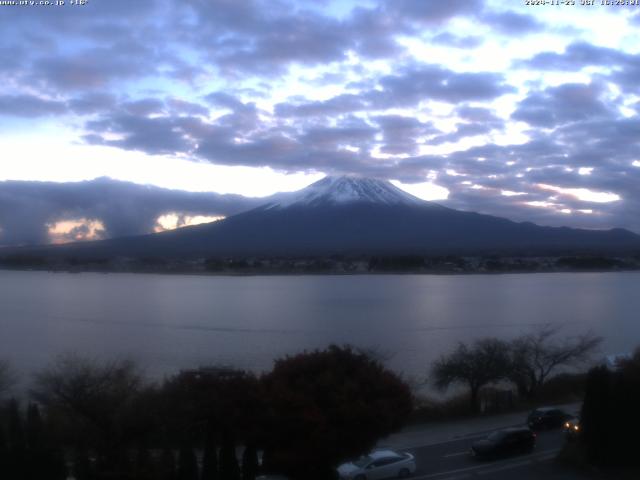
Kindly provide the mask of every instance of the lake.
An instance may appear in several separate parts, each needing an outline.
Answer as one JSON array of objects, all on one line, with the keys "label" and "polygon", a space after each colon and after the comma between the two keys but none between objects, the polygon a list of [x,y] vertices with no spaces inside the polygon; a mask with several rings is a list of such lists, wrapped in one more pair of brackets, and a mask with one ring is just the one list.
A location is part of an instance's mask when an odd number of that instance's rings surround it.
[{"label": "lake", "polygon": [[590,330],[605,337],[602,354],[625,352],[640,344],[640,272],[612,273],[567,273],[487,275],[368,275],[346,276],[219,276],[29,272],[0,271],[0,358],[7,357],[22,374],[42,368],[58,353],[72,351],[100,358],[127,356],[139,361],[149,375],[156,377],[182,369],[217,363],[260,371],[271,367],[275,358],[336,343],[378,349],[389,356],[389,366],[411,377],[424,377],[432,360],[452,349],[456,343],[486,336],[513,337],[547,323],[562,326],[563,334],[572,335]]}]

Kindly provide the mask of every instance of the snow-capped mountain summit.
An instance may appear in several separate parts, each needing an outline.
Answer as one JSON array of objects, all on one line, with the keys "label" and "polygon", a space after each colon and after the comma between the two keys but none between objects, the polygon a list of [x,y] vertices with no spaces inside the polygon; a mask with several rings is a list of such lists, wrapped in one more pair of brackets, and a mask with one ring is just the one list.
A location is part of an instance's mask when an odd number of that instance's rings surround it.
[{"label": "snow-capped mountain summit", "polygon": [[414,206],[428,203],[396,187],[389,182],[376,179],[350,176],[328,176],[298,191],[277,194],[267,199],[266,208],[275,208],[297,206],[330,206],[354,204],[405,205]]}]

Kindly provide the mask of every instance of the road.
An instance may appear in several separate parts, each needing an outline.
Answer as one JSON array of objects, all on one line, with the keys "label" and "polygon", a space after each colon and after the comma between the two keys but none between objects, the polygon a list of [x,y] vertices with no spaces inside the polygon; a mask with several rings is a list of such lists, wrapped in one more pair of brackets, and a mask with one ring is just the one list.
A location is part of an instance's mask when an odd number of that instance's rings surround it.
[{"label": "road", "polygon": [[[528,412],[522,411],[503,414],[483,416],[452,421],[411,426],[380,441],[379,447],[411,452],[416,458],[417,470],[413,478],[420,480],[456,480],[460,479],[533,480],[583,480],[587,477],[570,469],[564,469],[554,460],[564,443],[563,433],[559,430],[538,432],[535,452],[498,460],[484,461],[473,458],[469,452],[472,443],[487,436],[491,432],[508,427],[523,426]],[[573,414],[580,411],[580,403],[569,403],[555,406]]]},{"label": "road", "polygon": [[474,459],[469,452],[472,442],[485,437],[489,432],[474,435],[441,443],[424,446],[418,446],[405,449],[416,456],[417,471],[412,478],[416,480],[453,480],[477,478],[503,480],[511,479],[524,480],[538,480],[542,478],[546,480],[584,480],[583,476],[571,470],[564,469],[553,461],[565,441],[561,431],[538,432],[536,446],[533,453],[514,456],[498,460],[489,461]]}]

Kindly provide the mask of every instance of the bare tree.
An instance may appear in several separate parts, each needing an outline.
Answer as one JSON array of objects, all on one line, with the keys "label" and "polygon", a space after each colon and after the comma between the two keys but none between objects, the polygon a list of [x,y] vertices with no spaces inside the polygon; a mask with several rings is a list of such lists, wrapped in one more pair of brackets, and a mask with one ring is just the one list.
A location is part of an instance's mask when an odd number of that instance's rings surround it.
[{"label": "bare tree", "polygon": [[82,438],[107,455],[117,454],[125,447],[139,427],[140,416],[137,403],[144,385],[141,373],[133,361],[123,360],[100,362],[73,354],[65,354],[57,358],[49,368],[36,374],[32,396],[50,412],[54,411],[64,416]]},{"label": "bare tree", "polygon": [[503,341],[492,337],[475,341],[470,347],[461,341],[453,353],[443,356],[432,365],[432,373],[435,386],[442,390],[447,389],[451,384],[458,383],[466,384],[470,390],[470,406],[473,412],[479,411],[479,392],[482,387],[507,377],[509,365],[509,345]]},{"label": "bare tree", "polygon": [[553,372],[562,367],[578,366],[588,361],[601,344],[602,338],[590,332],[574,337],[556,338],[560,328],[547,325],[535,332],[514,339],[511,343],[511,354],[509,379],[516,385],[520,396],[530,398],[535,396],[538,390],[545,382]]},{"label": "bare tree", "polygon": [[35,374],[35,386],[32,390],[32,395],[40,402],[45,405],[55,405],[72,411],[89,419],[99,422],[104,418],[105,411],[116,409],[138,391],[142,383],[142,378],[135,364],[129,360],[120,360],[108,362],[100,362],[73,354],[65,354],[58,357],[50,368]]}]

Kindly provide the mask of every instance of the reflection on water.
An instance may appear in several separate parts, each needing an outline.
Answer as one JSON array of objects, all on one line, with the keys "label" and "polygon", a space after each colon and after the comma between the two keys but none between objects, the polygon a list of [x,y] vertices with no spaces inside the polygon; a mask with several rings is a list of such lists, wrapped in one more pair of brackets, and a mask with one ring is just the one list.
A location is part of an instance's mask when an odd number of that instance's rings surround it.
[{"label": "reflection on water", "polygon": [[259,370],[270,368],[275,358],[307,349],[321,348],[331,343],[349,343],[391,354],[390,366],[411,376],[423,377],[431,361],[454,346],[456,342],[487,336],[513,337],[545,323],[561,324],[566,335],[591,330],[605,337],[603,353],[628,351],[640,343],[640,323],[636,314],[640,309],[640,273],[611,273],[438,276],[430,275],[221,277],[126,274],[64,274],[0,271],[0,357],[9,357],[22,372],[42,367],[54,354],[70,350],[95,356],[128,356],[139,360],[154,377],[186,367],[218,363]]}]

